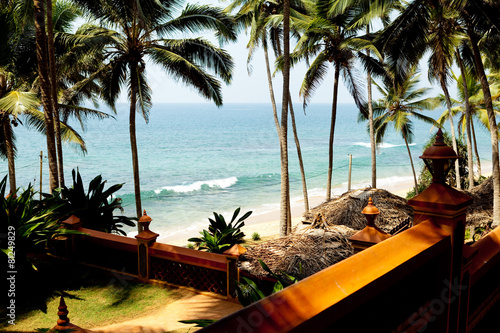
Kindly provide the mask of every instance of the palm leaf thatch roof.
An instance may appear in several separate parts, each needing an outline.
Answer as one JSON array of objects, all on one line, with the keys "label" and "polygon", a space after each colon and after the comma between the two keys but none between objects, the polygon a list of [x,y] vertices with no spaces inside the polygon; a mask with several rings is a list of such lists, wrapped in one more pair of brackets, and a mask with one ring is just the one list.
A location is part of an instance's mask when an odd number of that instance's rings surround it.
[{"label": "palm leaf thatch roof", "polygon": [[382,189],[367,188],[363,189],[354,190],[345,193],[338,198],[322,204],[312,209],[305,215],[306,221],[313,221],[314,217],[319,213],[324,217],[328,225],[343,225],[358,230],[363,229],[366,225],[366,217],[362,214],[362,210],[367,206],[369,197],[372,197],[373,203],[379,210],[380,212],[374,223],[385,232],[393,234],[395,229],[403,223],[411,223],[413,220],[413,209],[407,205],[407,200]]},{"label": "palm leaf thatch roof", "polygon": [[474,187],[471,191],[466,191],[467,194],[472,197],[473,203],[469,207],[467,211],[466,222],[466,226],[481,227],[485,227],[491,224],[493,220],[493,180],[491,176],[478,186]]},{"label": "palm leaf thatch roof", "polygon": [[239,258],[239,265],[240,269],[246,271],[255,276],[262,277],[270,277],[270,274],[263,270],[258,261],[259,259],[266,263],[269,268],[277,274],[284,273],[299,278],[304,278],[322,270],[350,256],[354,253],[350,244],[347,240],[355,231],[350,228],[341,226],[334,226],[326,229],[317,229],[310,227],[301,230],[288,236],[269,241],[251,248]]},{"label": "palm leaf thatch roof", "polygon": [[355,190],[346,193],[338,198],[322,204],[312,209],[304,215],[307,224],[299,224],[291,235],[270,241],[250,248],[239,260],[239,268],[255,276],[264,277],[269,277],[268,273],[263,270],[258,261],[261,258],[274,273],[284,272],[299,278],[307,277],[328,267],[352,255],[354,252],[348,238],[366,226],[366,218],[361,212],[368,203],[368,198],[372,197],[373,203],[380,210],[380,214],[376,221],[377,225],[386,232],[394,231],[403,224],[413,222],[413,209],[406,204],[406,200],[387,191],[386,190],[371,189]]}]

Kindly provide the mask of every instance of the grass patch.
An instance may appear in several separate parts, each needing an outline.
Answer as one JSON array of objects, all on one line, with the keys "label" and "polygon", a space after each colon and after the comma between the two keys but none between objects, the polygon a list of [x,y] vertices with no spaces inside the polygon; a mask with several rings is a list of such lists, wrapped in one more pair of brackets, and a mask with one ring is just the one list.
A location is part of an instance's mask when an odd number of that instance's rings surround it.
[{"label": "grass patch", "polygon": [[[56,294],[63,293],[69,312],[68,316],[71,322],[81,327],[90,329],[94,327],[117,323],[146,315],[182,297],[179,291],[167,287],[142,284],[134,281],[129,277],[109,274],[106,272],[81,266],[72,269],[71,274],[63,274],[66,281],[62,281],[61,291],[53,290],[52,295],[44,298],[45,303],[43,307],[38,306],[40,300],[33,300],[32,304],[26,303],[26,307],[17,309],[16,326],[9,325],[2,319],[0,326],[0,331],[12,332],[19,331],[33,331],[38,328],[51,328],[55,326],[58,318],[57,314],[60,297]],[[37,284],[38,288],[44,288],[43,284]],[[58,281],[60,277],[52,277]]]}]

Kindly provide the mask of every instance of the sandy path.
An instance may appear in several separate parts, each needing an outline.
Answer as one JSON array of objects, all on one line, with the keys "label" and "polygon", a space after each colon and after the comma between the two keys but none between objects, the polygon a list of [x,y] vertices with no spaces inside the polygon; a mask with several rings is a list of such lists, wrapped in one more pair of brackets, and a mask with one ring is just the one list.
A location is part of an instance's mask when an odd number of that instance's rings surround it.
[{"label": "sandy path", "polygon": [[129,333],[161,333],[180,329],[187,332],[187,330],[194,326],[177,322],[180,320],[201,319],[219,319],[228,315],[242,308],[240,304],[222,299],[199,294],[185,290],[179,291],[184,294],[183,298],[167,305],[146,316],[106,326],[91,328],[92,332],[97,332],[108,333],[112,332]]}]

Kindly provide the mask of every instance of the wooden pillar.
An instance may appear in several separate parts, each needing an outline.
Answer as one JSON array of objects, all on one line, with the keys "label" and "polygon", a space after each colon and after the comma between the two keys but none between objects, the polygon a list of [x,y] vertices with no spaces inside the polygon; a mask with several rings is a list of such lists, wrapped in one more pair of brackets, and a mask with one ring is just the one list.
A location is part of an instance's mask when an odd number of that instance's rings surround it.
[{"label": "wooden pillar", "polygon": [[[75,258],[77,255],[77,238],[81,235],[69,235],[69,236],[66,241],[66,257],[69,258]],[[72,230],[78,230],[81,228],[82,224],[81,219],[74,215],[71,215],[69,218],[61,222],[65,229]]]},{"label": "wooden pillar", "polygon": [[139,223],[142,225],[143,229],[139,234],[134,237],[137,239],[138,253],[138,273],[140,281],[147,281],[150,277],[150,263],[149,248],[156,240],[159,234],[153,232],[149,230],[149,225],[152,219],[147,215],[145,209],[143,215],[139,220]]},{"label": "wooden pillar", "polygon": [[227,269],[227,299],[236,299],[236,283],[240,281],[239,272],[237,265],[237,261],[239,258],[239,256],[247,251],[245,248],[237,244],[236,244],[222,254],[226,255]]}]

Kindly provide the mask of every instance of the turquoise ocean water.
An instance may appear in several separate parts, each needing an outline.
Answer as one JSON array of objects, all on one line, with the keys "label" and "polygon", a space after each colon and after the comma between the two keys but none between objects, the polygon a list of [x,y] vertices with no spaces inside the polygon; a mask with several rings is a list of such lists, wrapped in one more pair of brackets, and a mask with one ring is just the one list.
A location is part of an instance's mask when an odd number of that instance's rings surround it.
[{"label": "turquoise ocean water", "polygon": [[[254,216],[279,209],[280,183],[279,145],[270,104],[228,104],[221,108],[208,104],[154,104],[148,125],[138,115],[137,130],[140,166],[142,205],[153,219],[152,229],[163,237],[175,238],[175,235],[192,231],[193,237],[201,227],[205,227],[213,211],[230,215],[236,207],[254,211]],[[125,183],[118,194],[123,200],[126,215],[134,216],[133,178],[128,129],[128,104],[120,104],[115,119],[87,121],[86,132],[81,132],[87,144],[88,153],[84,156],[68,144],[64,149],[66,183],[71,185],[71,170],[78,167],[86,184],[100,173],[110,184]],[[345,192],[348,174],[348,153],[353,155],[352,181],[354,186],[360,187],[369,185],[371,181],[370,147],[366,124],[357,122],[357,110],[354,104],[339,105],[335,136],[333,183],[335,195]],[[325,196],[331,106],[327,104],[312,104],[303,114],[301,105],[296,105],[296,117],[310,196]],[[377,156],[378,188],[412,179],[408,155],[402,138],[391,129]],[[45,149],[45,138],[20,126],[16,128],[18,152],[16,164],[18,186],[25,187],[31,182],[39,189],[39,153]],[[301,179],[291,129],[289,133],[291,190],[293,202],[302,199]],[[431,126],[414,120],[415,141],[410,147],[419,171],[422,164],[418,157],[430,135]],[[489,132],[476,126],[481,158],[491,160]],[[43,177],[45,191],[48,183],[47,163],[45,158]],[[7,162],[2,160],[0,164],[0,176],[7,174]],[[441,111],[428,112],[437,118]]]}]

